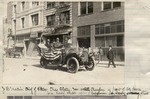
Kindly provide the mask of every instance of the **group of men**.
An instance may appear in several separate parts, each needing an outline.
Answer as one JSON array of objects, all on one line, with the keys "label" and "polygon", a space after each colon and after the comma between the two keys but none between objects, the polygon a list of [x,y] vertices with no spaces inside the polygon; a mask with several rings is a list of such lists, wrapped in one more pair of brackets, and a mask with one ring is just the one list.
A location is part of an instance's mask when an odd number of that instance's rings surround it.
[{"label": "group of men", "polygon": [[[114,62],[114,53],[111,45],[109,45],[109,49],[107,53],[107,57],[109,62],[108,63],[108,67],[109,69],[111,62],[113,66],[115,69],[116,67],[116,66]],[[100,46],[99,48],[98,51],[97,55],[98,53],[98,63],[100,63],[100,61],[104,60],[102,59],[104,54],[103,50]]]},{"label": "group of men", "polygon": [[50,50],[56,49],[55,50],[59,49],[63,47],[67,47],[72,45],[72,41],[70,37],[68,36],[66,39],[65,43],[63,45],[62,41],[61,43],[59,37],[57,37],[55,41],[54,37],[52,40],[54,41],[51,41],[51,39],[46,39],[43,35],[42,39],[43,43],[46,47],[47,48]]},{"label": "group of men", "polygon": [[[69,48],[72,44],[72,41],[70,37],[69,35],[66,40],[66,44],[62,44],[57,36],[56,41],[54,39],[52,43],[51,44],[50,39],[46,39],[48,40],[46,42],[43,38],[43,42],[44,42],[46,47],[49,48],[50,52],[51,51],[55,48],[56,51],[58,47],[58,49],[63,46],[68,47],[69,45]],[[108,59],[109,63],[108,61],[108,67],[109,69],[111,62],[113,66],[115,69],[116,67],[116,66],[114,62],[114,53],[111,45],[109,45],[109,49],[106,55]],[[99,47],[98,51],[97,55],[98,53],[98,63],[104,59],[102,59],[104,54],[104,53],[102,48],[100,47]]]}]

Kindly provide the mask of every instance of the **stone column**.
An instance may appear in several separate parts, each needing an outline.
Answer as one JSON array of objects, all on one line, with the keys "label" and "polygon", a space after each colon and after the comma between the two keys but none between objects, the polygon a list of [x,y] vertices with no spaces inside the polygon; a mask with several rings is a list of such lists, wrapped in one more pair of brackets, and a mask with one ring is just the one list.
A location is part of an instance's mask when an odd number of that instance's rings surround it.
[{"label": "stone column", "polygon": [[90,43],[91,47],[91,48],[95,48],[95,25],[91,25],[91,27],[89,28],[91,28],[90,41],[91,45]]}]

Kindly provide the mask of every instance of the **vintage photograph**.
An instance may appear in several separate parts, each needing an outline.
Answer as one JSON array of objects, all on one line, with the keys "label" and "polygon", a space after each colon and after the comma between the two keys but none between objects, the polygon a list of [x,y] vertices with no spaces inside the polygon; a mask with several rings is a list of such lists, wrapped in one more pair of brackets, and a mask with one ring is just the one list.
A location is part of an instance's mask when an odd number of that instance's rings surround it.
[{"label": "vintage photograph", "polygon": [[[4,8],[5,15],[3,19],[3,46],[4,50],[3,57],[3,84],[42,84],[46,85],[69,84],[124,84],[125,53],[124,34],[125,36],[125,19],[124,10],[125,2],[117,1],[113,1],[85,2],[61,2],[39,1],[10,1],[4,3],[5,9]],[[11,99],[22,99],[20,98],[8,98]],[[113,99],[117,99],[115,98],[110,98]],[[119,99],[123,99],[121,98],[116,98]]]},{"label": "vintage photograph", "polygon": [[7,96],[7,99],[127,99],[127,96],[98,96],[100,97],[92,96]]}]

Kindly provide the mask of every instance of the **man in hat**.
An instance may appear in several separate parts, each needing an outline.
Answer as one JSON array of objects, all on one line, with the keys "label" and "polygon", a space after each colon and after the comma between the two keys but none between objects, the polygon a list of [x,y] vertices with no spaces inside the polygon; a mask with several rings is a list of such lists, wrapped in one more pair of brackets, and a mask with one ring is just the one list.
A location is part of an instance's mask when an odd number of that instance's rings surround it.
[{"label": "man in hat", "polygon": [[109,50],[107,54],[107,57],[109,61],[108,66],[109,69],[111,62],[114,67],[115,69],[116,67],[116,66],[114,62],[114,53],[112,49],[112,47],[113,46],[109,45]]}]

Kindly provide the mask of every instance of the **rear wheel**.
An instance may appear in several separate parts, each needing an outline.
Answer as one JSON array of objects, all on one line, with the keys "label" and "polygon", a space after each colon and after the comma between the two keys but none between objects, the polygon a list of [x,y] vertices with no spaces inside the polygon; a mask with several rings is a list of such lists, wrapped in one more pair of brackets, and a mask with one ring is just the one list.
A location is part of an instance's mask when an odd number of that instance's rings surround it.
[{"label": "rear wheel", "polygon": [[68,72],[72,73],[76,73],[79,69],[79,64],[78,60],[74,57],[72,57],[68,59],[67,62],[67,66]]},{"label": "rear wheel", "polygon": [[92,71],[93,70],[95,66],[95,62],[94,58],[90,57],[89,56],[88,62],[89,63],[85,66],[86,70]]}]

